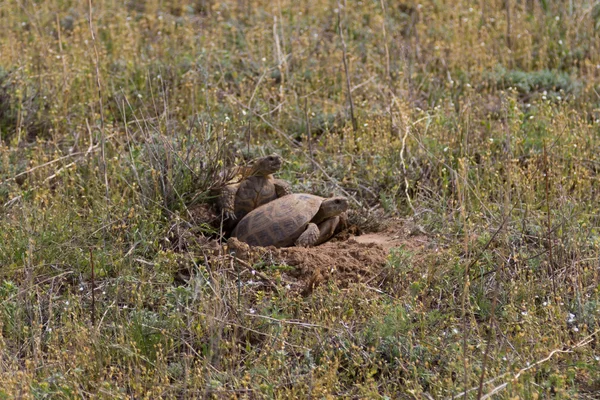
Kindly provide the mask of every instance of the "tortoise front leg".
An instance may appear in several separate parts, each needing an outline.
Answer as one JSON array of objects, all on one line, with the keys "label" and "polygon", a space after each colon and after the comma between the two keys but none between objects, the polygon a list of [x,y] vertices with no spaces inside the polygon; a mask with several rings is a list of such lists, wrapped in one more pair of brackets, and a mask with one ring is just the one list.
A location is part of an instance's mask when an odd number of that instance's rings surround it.
[{"label": "tortoise front leg", "polygon": [[287,181],[280,179],[274,179],[273,181],[275,188],[277,198],[280,198],[287,195],[292,193],[291,186]]},{"label": "tortoise front leg", "polygon": [[319,231],[319,236],[314,246],[318,245],[330,239],[334,234],[337,227],[340,222],[340,216],[335,216],[324,221],[318,225]]},{"label": "tortoise front leg", "polygon": [[223,187],[221,191],[220,202],[221,209],[227,219],[236,220],[235,209],[235,200],[239,184],[234,184],[232,185],[228,185]]},{"label": "tortoise front leg", "polygon": [[309,223],[306,229],[295,242],[295,245],[299,247],[309,247],[314,246],[317,242],[319,238],[320,234],[319,227],[313,223]]}]

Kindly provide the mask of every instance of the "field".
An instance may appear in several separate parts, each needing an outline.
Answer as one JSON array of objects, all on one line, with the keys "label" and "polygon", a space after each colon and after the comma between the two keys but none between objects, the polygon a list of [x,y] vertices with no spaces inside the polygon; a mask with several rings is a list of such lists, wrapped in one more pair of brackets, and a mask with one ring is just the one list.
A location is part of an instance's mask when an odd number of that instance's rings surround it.
[{"label": "field", "polygon": [[[0,399],[155,398],[542,399],[600,398],[600,3],[589,0],[421,0],[306,1],[224,0],[4,0],[0,7]],[[348,229],[322,248],[235,253],[219,237],[213,198],[231,167],[273,152],[286,160],[279,177],[290,182],[295,192],[348,196],[351,206]]]}]

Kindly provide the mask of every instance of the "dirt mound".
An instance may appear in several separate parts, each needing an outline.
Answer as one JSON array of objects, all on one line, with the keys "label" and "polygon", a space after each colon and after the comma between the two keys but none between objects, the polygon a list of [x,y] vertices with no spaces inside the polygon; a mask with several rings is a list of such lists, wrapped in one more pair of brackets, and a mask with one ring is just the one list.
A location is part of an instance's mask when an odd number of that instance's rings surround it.
[{"label": "dirt mound", "polygon": [[347,241],[329,242],[315,248],[299,248],[295,247],[275,250],[275,258],[288,265],[296,267],[291,275],[305,283],[305,290],[311,290],[319,284],[332,279],[344,286],[351,282],[366,281],[378,274],[385,265],[388,253],[381,245],[370,243],[359,243],[351,239]]},{"label": "dirt mound", "polygon": [[423,247],[427,241],[427,237],[423,235],[413,235],[405,229],[405,225],[399,221],[388,227],[385,231],[357,236],[353,236],[342,233],[337,239],[312,248],[292,247],[288,248],[260,247],[251,247],[235,238],[230,238],[228,242],[229,252],[233,252],[237,258],[252,264],[262,261],[287,265],[294,267],[292,271],[288,273],[289,277],[298,282],[305,293],[310,291],[319,284],[334,279],[338,285],[343,287],[352,282],[370,282],[384,274],[389,252],[392,248],[404,246],[414,250]]},{"label": "dirt mound", "polygon": [[287,284],[306,293],[310,291],[319,284],[332,280],[343,287],[351,283],[361,282],[375,285],[386,277],[386,265],[390,250],[401,246],[416,253],[431,242],[422,228],[410,220],[386,219],[377,226],[386,226],[382,231],[365,233],[355,224],[343,227],[332,240],[319,246],[310,248],[292,247],[288,248],[262,247],[251,247],[235,238],[230,238],[225,248],[221,247],[220,241],[203,235],[201,226],[210,227],[219,231],[220,218],[209,205],[199,204],[187,210],[188,221],[174,224],[169,233],[169,245],[176,251],[196,253],[200,252],[206,263],[217,266],[237,260],[246,271],[258,276],[268,286],[274,286],[268,273],[254,270],[260,265],[282,266],[277,279],[281,279]]}]

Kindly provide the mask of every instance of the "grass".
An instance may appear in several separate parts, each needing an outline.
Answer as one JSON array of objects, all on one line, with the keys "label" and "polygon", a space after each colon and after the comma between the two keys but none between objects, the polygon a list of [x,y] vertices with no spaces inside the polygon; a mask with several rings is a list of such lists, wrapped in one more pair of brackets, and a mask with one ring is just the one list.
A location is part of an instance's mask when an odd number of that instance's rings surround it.
[{"label": "grass", "polygon": [[[450,398],[470,389],[466,398],[483,398],[497,389],[496,398],[596,398],[600,390],[599,352],[600,280],[598,275],[600,91],[599,7],[588,1],[404,2],[306,2],[153,0],[124,2],[108,0],[89,2],[8,0],[0,4],[0,392],[1,398],[225,398]],[[241,160],[275,151],[288,160],[281,175],[299,191],[348,193],[363,228],[375,226],[369,208],[386,217],[411,217],[429,233],[429,247],[416,252],[403,247],[391,253],[381,281],[366,283],[326,282],[306,297],[285,288],[279,265],[259,267],[276,288],[254,285],[249,270],[208,256],[206,245],[175,247],[173,232],[192,220],[191,206],[208,202],[223,169]],[[355,130],[349,106],[348,80],[354,108]],[[210,235],[209,226],[196,229]]]}]

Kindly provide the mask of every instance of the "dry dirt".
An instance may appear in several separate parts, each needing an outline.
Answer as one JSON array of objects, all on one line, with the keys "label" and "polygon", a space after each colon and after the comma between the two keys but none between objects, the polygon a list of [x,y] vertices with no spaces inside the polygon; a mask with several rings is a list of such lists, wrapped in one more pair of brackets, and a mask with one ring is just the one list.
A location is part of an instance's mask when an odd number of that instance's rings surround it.
[{"label": "dry dirt", "polygon": [[316,286],[329,280],[334,280],[342,287],[352,282],[363,282],[368,283],[385,279],[385,266],[391,249],[402,246],[413,251],[420,251],[428,242],[428,238],[419,231],[417,235],[407,229],[404,222],[397,220],[389,224],[387,229],[380,232],[364,234],[356,236],[343,231],[333,240],[313,248],[305,248],[293,247],[280,249],[272,247],[265,248],[257,247],[251,247],[234,238],[230,238],[228,242],[229,252],[233,251],[238,258],[252,264],[261,260],[293,266],[294,270],[289,273],[289,277],[303,288],[304,293],[309,292]]},{"label": "dry dirt", "polygon": [[[187,211],[192,218],[187,227],[172,229],[171,244],[180,251],[196,251],[200,249],[207,258],[215,261],[224,255],[233,253],[236,258],[249,269],[262,262],[272,265],[285,265],[293,267],[290,272],[285,272],[282,277],[288,283],[304,292],[309,292],[317,285],[332,280],[342,287],[352,282],[375,284],[385,279],[385,268],[390,250],[401,246],[414,253],[418,253],[431,243],[430,239],[421,228],[408,220],[394,219],[386,222],[386,228],[378,232],[361,233],[357,226],[351,226],[339,233],[331,240],[319,246],[311,248],[292,247],[288,248],[262,247],[251,247],[232,237],[227,242],[225,248],[220,248],[217,240],[197,235],[188,226],[197,226],[201,223],[207,223],[214,226],[218,225],[219,219],[209,206],[201,204]],[[259,277],[269,284],[267,275],[258,272]]]}]

